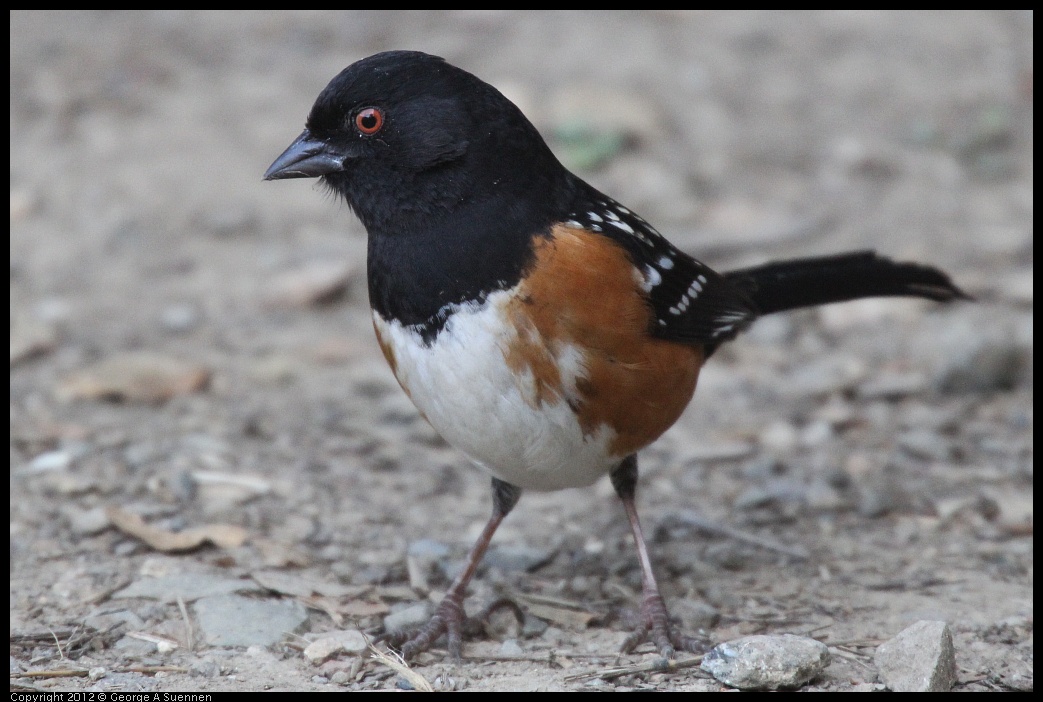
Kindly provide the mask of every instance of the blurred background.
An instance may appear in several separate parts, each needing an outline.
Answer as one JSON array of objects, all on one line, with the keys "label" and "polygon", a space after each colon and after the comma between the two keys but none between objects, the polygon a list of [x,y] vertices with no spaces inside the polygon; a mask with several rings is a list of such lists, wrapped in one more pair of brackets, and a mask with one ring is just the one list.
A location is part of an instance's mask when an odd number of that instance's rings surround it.
[{"label": "blurred background", "polygon": [[[766,321],[706,371],[693,409],[648,457],[648,503],[690,502],[725,520],[737,504],[761,510],[750,483],[784,507],[799,484],[801,510],[822,484],[844,499],[811,510],[815,518],[929,512],[923,494],[991,500],[1015,529],[1031,518],[1033,230],[1033,21],[1031,12],[542,12],[474,11],[374,12],[11,12],[11,289],[12,627],[56,626],[90,610],[75,594],[104,588],[154,554],[148,547],[112,529],[104,508],[115,504],[175,529],[216,520],[245,526],[255,539],[231,552],[234,568],[308,567],[355,584],[403,580],[401,556],[419,535],[432,534],[461,550],[488,510],[487,483],[420,422],[383,364],[372,337],[365,291],[365,233],[345,206],[312,182],[263,183],[264,169],[300,132],[314,98],[332,77],[356,59],[387,49],[416,49],[439,55],[502,89],[532,119],[567,166],[644,217],[683,249],[717,268],[859,248],[940,265],[979,302],[948,307],[872,301]],[[628,538],[607,483],[586,496],[529,496],[529,516],[509,519],[498,539],[571,552],[562,573],[582,572],[580,554],[611,553]],[[1031,600],[1031,586],[1013,574],[1014,591],[977,590],[991,602]],[[1031,543],[1009,565],[1010,573],[1031,573]],[[847,536],[901,542],[901,538],[852,525]],[[219,558],[206,552],[181,558],[210,568]],[[776,486],[779,471],[796,474],[789,493]],[[603,596],[579,582],[570,592],[579,598]],[[978,521],[947,540],[978,536]],[[704,466],[715,458],[732,462],[718,474]],[[589,539],[611,526],[607,545]]]}]

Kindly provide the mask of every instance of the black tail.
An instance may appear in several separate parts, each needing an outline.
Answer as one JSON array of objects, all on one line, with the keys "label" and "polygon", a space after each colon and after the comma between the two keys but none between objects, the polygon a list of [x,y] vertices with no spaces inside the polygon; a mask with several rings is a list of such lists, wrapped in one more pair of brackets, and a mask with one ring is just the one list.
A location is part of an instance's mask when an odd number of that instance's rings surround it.
[{"label": "black tail", "polygon": [[894,262],[869,250],[829,256],[774,262],[724,273],[726,278],[749,296],[756,305],[760,315],[800,308],[869,297],[890,296],[911,296],[943,301],[969,297],[953,284],[947,274],[933,267],[916,263]]}]

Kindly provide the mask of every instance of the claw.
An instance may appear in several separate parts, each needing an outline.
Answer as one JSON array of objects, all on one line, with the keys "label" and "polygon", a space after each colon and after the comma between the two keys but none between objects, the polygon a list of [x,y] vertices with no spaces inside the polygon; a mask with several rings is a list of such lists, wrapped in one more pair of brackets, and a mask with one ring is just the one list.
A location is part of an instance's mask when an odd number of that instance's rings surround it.
[{"label": "claw", "polygon": [[441,602],[428,622],[419,628],[389,634],[385,639],[388,644],[399,649],[404,660],[409,660],[417,654],[430,648],[444,635],[450,656],[455,661],[461,660],[462,644],[462,632],[467,618],[462,604],[463,596],[458,597],[448,594]]},{"label": "claw", "polygon": [[669,660],[674,659],[678,650],[697,654],[703,653],[710,648],[710,642],[704,639],[685,635],[677,631],[661,597],[657,592],[644,595],[642,602],[640,624],[625,638],[620,651],[625,654],[633,652],[641,643],[650,642],[664,659]]},{"label": "claw", "polygon": [[518,604],[511,600],[504,598],[496,600],[475,617],[467,617],[463,605],[463,597],[452,593],[446,595],[428,622],[418,629],[388,634],[384,639],[390,645],[399,649],[403,658],[408,660],[417,654],[430,648],[444,635],[446,639],[446,647],[453,662],[459,662],[462,657],[462,643],[464,635],[472,636],[481,635],[490,616],[501,609],[508,609],[515,617],[520,625],[524,623],[524,614]]}]

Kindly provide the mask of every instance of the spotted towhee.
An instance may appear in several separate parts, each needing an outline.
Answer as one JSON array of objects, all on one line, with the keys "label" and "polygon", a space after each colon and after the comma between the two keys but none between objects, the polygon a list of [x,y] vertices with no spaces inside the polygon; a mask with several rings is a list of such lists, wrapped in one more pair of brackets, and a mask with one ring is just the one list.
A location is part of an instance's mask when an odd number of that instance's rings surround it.
[{"label": "spotted towhee", "polygon": [[436,57],[417,52],[390,51],[358,61],[336,76],[315,100],[304,131],[268,169],[265,180],[319,177],[347,202],[368,230],[368,288],[377,339],[396,378],[424,417],[446,439],[492,476],[494,513],[430,622],[402,644],[406,657],[429,647],[445,633],[450,654],[460,656],[464,592],[498,525],[515,505],[523,489],[551,490],[588,485],[607,474],[624,505],[636,542],[642,573],[642,624],[624,641],[626,651],[649,639],[665,658],[677,649],[696,650],[700,643],[675,631],[658,589],[635,506],[636,452],[654,441],[676,421],[692,397],[701,366],[713,352],[763,314],[871,296],[914,296],[944,301],[964,296],[942,271],[920,264],[894,262],[868,251],[774,263],[721,274],[674,247],[644,219],[566,170],[521,111],[492,86]]}]

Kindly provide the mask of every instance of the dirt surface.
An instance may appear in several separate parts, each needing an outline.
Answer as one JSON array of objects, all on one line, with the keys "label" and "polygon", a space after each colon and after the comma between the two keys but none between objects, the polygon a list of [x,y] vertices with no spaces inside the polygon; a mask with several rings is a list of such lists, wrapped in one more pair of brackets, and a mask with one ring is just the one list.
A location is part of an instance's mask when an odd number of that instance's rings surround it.
[{"label": "dirt surface", "polygon": [[[11,18],[11,667],[16,689],[216,690],[396,688],[410,685],[385,665],[343,653],[322,664],[302,652],[317,635],[342,628],[379,632],[385,614],[438,597],[491,508],[487,480],[420,420],[382,362],[369,322],[364,280],[365,234],[345,207],[308,182],[263,183],[262,172],[299,132],[315,95],[346,64],[381,49],[417,48],[441,55],[507,91],[582,176],[647,218],[681,247],[717,268],[863,247],[943,266],[978,301],[943,306],[917,301],[869,301],[767,319],[714,358],[688,411],[671,431],[643,454],[639,503],[664,593],[688,629],[722,642],[748,633],[797,633],[830,645],[834,663],[806,689],[878,689],[874,647],[920,619],[948,621],[955,640],[959,690],[1031,689],[1033,676],[1032,405],[1032,15],[997,13],[413,13],[12,13]],[[639,572],[625,517],[606,479],[590,490],[526,495],[496,536],[496,556],[474,582],[471,612],[506,594],[530,610],[523,630],[508,621],[465,643],[465,662],[452,667],[440,652],[422,655],[413,669],[437,686],[477,690],[720,689],[696,669],[597,677],[597,670],[654,661],[649,648],[617,658],[626,630],[619,613],[639,594]],[[222,646],[232,626],[204,619],[222,601],[180,591],[124,597],[171,575],[242,583],[250,604],[305,614],[277,643]],[[136,514],[157,532],[151,544],[131,535]],[[93,671],[81,677],[28,677],[27,671]]]}]

